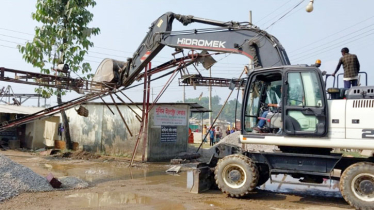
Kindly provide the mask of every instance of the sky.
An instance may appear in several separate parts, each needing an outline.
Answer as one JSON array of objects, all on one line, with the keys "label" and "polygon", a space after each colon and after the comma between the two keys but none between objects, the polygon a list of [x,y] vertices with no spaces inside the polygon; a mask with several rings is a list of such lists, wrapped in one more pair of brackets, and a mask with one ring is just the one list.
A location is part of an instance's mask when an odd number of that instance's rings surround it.
[{"label": "sky", "polygon": [[[89,10],[95,15],[90,26],[100,28],[100,34],[91,38],[95,46],[89,50],[89,54],[85,57],[85,61],[90,63],[94,72],[104,58],[111,58],[124,61],[131,56],[140,44],[153,21],[163,14],[170,11],[181,14],[223,21],[248,21],[250,9],[252,13],[252,23],[263,29],[268,28],[268,32],[278,38],[280,42],[286,50],[292,64],[313,64],[316,59],[322,59],[321,69],[330,73],[334,71],[341,55],[340,50],[344,47],[348,47],[351,53],[358,55],[362,71],[368,72],[369,85],[373,85],[374,74],[371,74],[371,54],[370,50],[373,46],[374,28],[374,14],[372,10],[374,6],[374,1],[368,0],[315,0],[313,12],[308,13],[304,10],[309,1],[303,1],[300,6],[292,10],[301,0],[233,0],[229,1],[217,0],[207,0],[203,1],[193,0],[186,1],[172,0],[96,0],[97,6]],[[0,18],[0,67],[36,72],[40,71],[24,61],[21,54],[16,48],[17,44],[22,44],[33,38],[34,30],[39,23],[31,19],[31,13],[35,11],[36,0],[0,0],[1,9]],[[218,62],[212,69],[212,77],[237,78],[248,63],[248,58],[240,55],[229,55]],[[177,77],[161,98],[159,102],[173,102],[182,100],[183,88],[178,86]],[[35,86],[12,83],[0,82],[0,87],[11,85],[14,93],[33,93]],[[172,59],[172,49],[165,48],[152,61],[153,67]],[[203,96],[208,96],[208,87],[197,87],[195,91],[192,87],[186,87],[186,98],[197,98],[203,91]],[[142,101],[141,87],[125,91],[133,100],[138,102]],[[207,27],[200,24],[191,24],[186,27],[174,20],[173,31]],[[212,89],[212,95],[220,95],[222,103],[229,94],[228,88],[217,87]],[[167,79],[152,82],[151,86],[154,94],[151,99],[157,95]],[[70,92],[63,97],[64,101],[79,97],[78,93]],[[24,105],[36,106],[38,101],[29,99]],[[56,105],[56,96],[46,100],[48,104]],[[209,76],[208,71],[201,70],[203,76]],[[289,12],[283,19],[276,21],[287,12]],[[237,95],[233,94],[232,99]],[[340,73],[344,72],[341,68]],[[110,98],[105,99],[109,102]]]}]

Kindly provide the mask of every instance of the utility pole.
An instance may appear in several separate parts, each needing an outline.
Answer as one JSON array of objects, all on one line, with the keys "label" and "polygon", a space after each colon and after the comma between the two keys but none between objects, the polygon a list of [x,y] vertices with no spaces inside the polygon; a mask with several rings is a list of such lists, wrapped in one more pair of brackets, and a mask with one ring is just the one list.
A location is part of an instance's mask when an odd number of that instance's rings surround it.
[{"label": "utility pole", "polygon": [[[212,87],[210,82],[209,87],[209,110],[212,110]],[[209,125],[213,124],[212,123],[212,112],[209,112]],[[211,68],[209,68],[209,76],[212,77],[211,70]]]},{"label": "utility pole", "polygon": [[183,86],[183,103],[185,103],[185,86]]}]

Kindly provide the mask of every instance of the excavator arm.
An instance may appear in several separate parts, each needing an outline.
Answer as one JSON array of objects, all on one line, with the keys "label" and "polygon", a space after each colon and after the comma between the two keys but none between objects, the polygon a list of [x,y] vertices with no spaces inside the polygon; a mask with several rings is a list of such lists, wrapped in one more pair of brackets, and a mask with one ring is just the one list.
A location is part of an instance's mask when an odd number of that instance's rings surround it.
[{"label": "excavator arm", "polygon": [[[168,46],[177,49],[182,49],[205,50],[215,52],[231,53],[244,55],[253,60],[255,68],[262,67],[267,67],[289,65],[290,63],[285,50],[275,37],[260,29],[252,25],[235,22],[224,22],[176,14],[169,12],[161,16],[153,22],[146,36],[132,57],[128,59],[126,65],[119,69],[116,73],[119,77],[117,83],[121,86],[129,86],[135,79],[149,62],[161,51],[164,46]],[[175,18],[184,25],[195,22],[219,27],[213,28],[199,29],[180,31],[172,31],[172,25]]]},{"label": "excavator arm", "polygon": [[[161,51],[164,46],[168,46],[174,48],[178,51],[185,49],[200,50],[212,52],[242,54],[253,60],[255,68],[287,65],[291,64],[284,49],[275,37],[260,29],[252,25],[235,22],[224,22],[176,14],[169,12],[161,16],[153,22],[146,36],[132,57],[125,62],[117,61],[106,59],[101,63],[91,84],[91,89],[97,89],[95,93],[49,108],[29,116],[9,122],[3,122],[0,126],[0,131],[39,119],[55,113],[62,109],[67,109],[81,103],[95,99],[103,96],[110,95],[114,85],[127,87],[134,82],[136,78],[140,76],[141,72],[150,61]],[[172,31],[172,25],[175,18],[184,25],[196,22],[217,27],[211,28],[180,31]],[[3,76],[5,71],[12,71],[9,69],[1,68],[1,76],[5,81],[19,82],[18,79],[11,79]],[[49,75],[44,75],[45,79],[49,81]],[[26,82],[30,75],[26,75]],[[173,62],[163,64],[166,66]],[[36,83],[40,86],[45,84]]]}]

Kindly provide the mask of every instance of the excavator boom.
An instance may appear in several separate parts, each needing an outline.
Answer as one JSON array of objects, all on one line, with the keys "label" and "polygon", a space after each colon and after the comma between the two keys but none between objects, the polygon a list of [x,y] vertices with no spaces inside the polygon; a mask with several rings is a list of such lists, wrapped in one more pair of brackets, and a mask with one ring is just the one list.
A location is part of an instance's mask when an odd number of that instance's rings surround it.
[{"label": "excavator boom", "polygon": [[[114,74],[120,75],[117,82],[119,86],[129,86],[135,79],[149,62],[161,51],[164,46],[168,46],[177,49],[208,50],[206,51],[240,54],[244,55],[253,60],[254,68],[288,65],[290,64],[286,51],[275,37],[260,29],[252,25],[235,22],[223,22],[190,16],[186,16],[169,12],[161,16],[153,22],[146,36],[132,57],[128,59],[126,66]],[[184,25],[195,22],[218,27],[214,28],[199,29],[180,31],[172,31],[172,25],[175,18]]]}]

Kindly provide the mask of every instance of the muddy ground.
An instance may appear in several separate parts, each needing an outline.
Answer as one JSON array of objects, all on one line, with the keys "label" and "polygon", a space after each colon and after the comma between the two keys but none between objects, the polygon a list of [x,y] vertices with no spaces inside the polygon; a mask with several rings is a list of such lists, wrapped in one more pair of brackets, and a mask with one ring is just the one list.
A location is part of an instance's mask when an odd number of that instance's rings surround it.
[{"label": "muddy ground", "polygon": [[[128,168],[128,161],[123,159],[101,158],[90,160],[84,160],[67,158],[44,156],[18,151],[6,151],[0,152],[13,160],[30,168],[37,173],[44,176],[52,172],[56,177],[69,176],[79,177],[89,183],[89,188],[78,190],[60,191],[33,193],[24,193],[0,204],[0,209],[25,209],[29,210],[38,209],[170,209],[174,210],[185,209],[275,209],[322,209],[326,210],[339,209],[352,209],[341,196],[334,182],[327,181],[323,187],[308,186],[274,183],[267,183],[246,198],[238,199],[231,198],[216,190],[212,190],[201,194],[191,194],[187,188],[187,170],[182,171],[179,175],[168,175],[164,172],[171,166],[167,164],[144,164],[138,163],[134,168]],[[296,181],[291,178],[279,175],[274,180]]]}]

